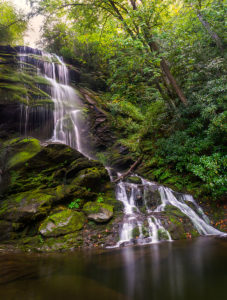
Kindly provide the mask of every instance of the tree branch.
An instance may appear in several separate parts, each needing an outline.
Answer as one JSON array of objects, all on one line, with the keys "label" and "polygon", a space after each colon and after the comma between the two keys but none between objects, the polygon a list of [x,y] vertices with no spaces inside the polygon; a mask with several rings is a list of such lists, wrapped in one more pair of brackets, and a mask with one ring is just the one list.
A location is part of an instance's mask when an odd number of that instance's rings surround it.
[{"label": "tree branch", "polygon": [[131,172],[135,170],[138,165],[142,162],[142,158],[144,157],[140,156],[142,157],[138,157],[140,158],[130,167],[128,171],[123,174],[118,178],[115,180],[114,179],[114,183],[117,183],[127,177]]}]

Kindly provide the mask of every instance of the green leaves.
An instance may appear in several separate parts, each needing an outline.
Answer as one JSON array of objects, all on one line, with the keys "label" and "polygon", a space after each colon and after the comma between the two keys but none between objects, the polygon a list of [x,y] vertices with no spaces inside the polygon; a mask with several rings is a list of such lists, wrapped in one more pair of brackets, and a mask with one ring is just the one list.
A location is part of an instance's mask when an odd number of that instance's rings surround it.
[{"label": "green leaves", "polygon": [[75,199],[75,200],[71,202],[68,206],[68,208],[73,209],[79,209],[80,207],[80,205],[82,201],[81,199]]},{"label": "green leaves", "polygon": [[22,13],[17,11],[10,1],[5,0],[7,1],[0,0],[0,33],[1,31],[0,38],[0,44],[10,44],[23,43],[23,35],[25,31],[27,28],[27,22],[25,17]]}]

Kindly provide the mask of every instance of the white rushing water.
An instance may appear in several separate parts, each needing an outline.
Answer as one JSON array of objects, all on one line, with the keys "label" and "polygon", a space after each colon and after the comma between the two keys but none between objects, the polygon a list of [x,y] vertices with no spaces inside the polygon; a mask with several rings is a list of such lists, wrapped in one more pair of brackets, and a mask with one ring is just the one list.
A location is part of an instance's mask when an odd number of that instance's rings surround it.
[{"label": "white rushing water", "polygon": [[190,219],[200,234],[205,235],[217,235],[224,234],[210,225],[209,224],[209,220],[205,215],[202,209],[197,205],[196,205],[199,209],[201,216],[198,215],[191,207],[187,205],[187,201],[189,202],[196,203],[193,198],[192,196],[187,195],[183,195],[182,200],[182,201],[177,200],[177,199],[174,195],[172,190],[169,188],[161,186],[159,189],[161,197],[162,203],[161,205],[156,208],[157,213],[165,210],[165,206],[169,204],[176,207]]},{"label": "white rushing water", "polygon": [[53,142],[58,142],[66,144],[74,148],[83,153],[83,151],[80,136],[80,121],[82,121],[82,106],[81,101],[76,92],[73,88],[69,86],[69,73],[68,69],[64,63],[59,57],[55,55],[54,58],[52,55],[44,53],[43,55],[49,58],[50,61],[54,59],[58,62],[45,62],[44,67],[45,73],[45,77],[51,84],[51,95],[55,105],[54,112],[54,131],[52,139]]},{"label": "white rushing water", "polygon": [[[59,142],[70,146],[76,149],[88,157],[88,148],[82,139],[82,133],[85,127],[85,123],[83,113],[83,104],[75,89],[70,86],[70,75],[67,67],[61,58],[54,54],[51,54],[34,49],[25,47],[20,47],[18,57],[20,67],[22,71],[29,64],[34,64],[37,68],[37,75],[42,76],[50,83],[50,91],[51,97],[54,103],[54,119],[53,121],[54,125],[53,134],[51,140],[53,142]],[[21,133],[26,136],[28,135],[29,105],[21,105],[20,127]],[[42,56],[42,60],[38,58]]]},{"label": "white rushing water", "polygon": [[[116,198],[123,203],[125,216],[124,217],[122,227],[120,234],[120,239],[116,246],[118,247],[121,245],[133,243],[142,244],[146,244],[157,243],[160,239],[160,235],[165,236],[165,240],[172,241],[171,237],[169,233],[163,226],[160,220],[154,215],[150,216],[153,212],[146,206],[146,200],[144,196],[144,190],[148,188],[153,185],[153,184],[142,179],[142,185],[135,184],[121,181],[117,183],[116,190]],[[145,214],[141,212],[139,208],[136,203],[136,199],[141,199],[144,205],[146,210]],[[119,177],[122,174],[118,174]]]},{"label": "white rushing water", "polygon": [[[139,244],[147,244],[156,243],[162,240],[172,241],[170,233],[164,228],[160,214],[164,212],[167,205],[173,206],[179,209],[183,214],[189,218],[196,229],[201,235],[225,235],[225,234],[211,226],[209,219],[205,214],[200,206],[196,202],[191,195],[183,194],[179,194],[175,196],[173,191],[166,187],[160,185],[157,189],[157,184],[146,180],[138,176],[137,177],[141,179],[141,184],[137,184],[121,181],[117,183],[116,192],[116,198],[124,204],[124,217],[120,233],[120,240],[115,247],[117,247],[134,243]],[[148,207],[146,198],[149,194],[154,192],[154,188],[155,186],[160,196],[161,204],[157,204],[155,208],[152,209]],[[139,199],[145,209],[145,213],[141,211],[139,206],[137,203],[137,199]],[[195,209],[191,208],[190,205],[191,203]],[[118,174],[119,177],[122,174]]]}]

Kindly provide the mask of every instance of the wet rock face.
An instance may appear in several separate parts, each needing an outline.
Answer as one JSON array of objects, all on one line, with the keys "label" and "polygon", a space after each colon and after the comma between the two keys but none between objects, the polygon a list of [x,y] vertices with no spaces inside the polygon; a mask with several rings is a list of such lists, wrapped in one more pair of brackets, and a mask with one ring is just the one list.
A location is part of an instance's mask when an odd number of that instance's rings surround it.
[{"label": "wet rock face", "polygon": [[157,185],[151,185],[153,186],[149,186],[149,188],[146,188],[145,186],[144,192],[144,196],[146,203],[147,207],[150,209],[154,209],[160,205],[161,203],[161,197],[158,188],[160,187]]},{"label": "wet rock face", "polygon": [[[50,88],[50,84],[44,77],[37,75],[38,67],[43,65],[45,61],[42,61],[41,51],[27,47],[20,47],[0,46],[0,75],[1,79],[0,86],[0,138],[6,138],[11,135],[15,134],[25,136],[31,135],[34,137],[41,139],[46,139],[50,138],[53,131],[53,110],[54,106],[50,96],[51,92]],[[20,55],[31,55],[26,58]],[[36,59],[40,57],[40,61]]]}]

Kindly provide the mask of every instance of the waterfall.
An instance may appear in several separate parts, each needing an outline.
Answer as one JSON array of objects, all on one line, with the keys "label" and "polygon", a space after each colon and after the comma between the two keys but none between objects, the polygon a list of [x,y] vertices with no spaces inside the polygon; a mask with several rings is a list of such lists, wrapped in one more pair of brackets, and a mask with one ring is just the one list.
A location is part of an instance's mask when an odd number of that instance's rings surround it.
[{"label": "waterfall", "polygon": [[[118,247],[122,245],[137,244],[147,244],[156,243],[163,240],[171,242],[172,240],[171,235],[165,227],[162,219],[166,208],[170,205],[180,210],[180,212],[189,218],[194,226],[201,235],[221,235],[225,234],[210,226],[208,217],[204,213],[202,209],[190,195],[180,194],[178,198],[171,189],[146,180],[134,174],[140,180],[140,184],[131,183],[120,180],[116,185],[116,199],[122,202],[124,207],[124,214],[119,233],[120,237],[118,243],[113,247]],[[19,59],[22,70],[25,63],[31,63],[37,67],[37,73],[47,79],[51,85],[50,94],[54,104],[54,109],[53,114],[54,120],[51,141],[66,144],[76,149],[84,155],[90,158],[90,146],[90,142],[85,134],[85,129],[86,125],[83,116],[83,104],[75,90],[70,85],[69,71],[62,59],[56,55],[25,47],[19,48]],[[29,115],[30,117],[29,105],[21,106],[20,114],[21,114],[20,130],[27,135],[29,131]],[[152,206],[147,202],[155,192],[159,196],[160,202],[156,199],[152,199]],[[113,171],[110,167],[106,167],[112,181],[114,181]],[[29,52],[36,56],[40,56],[40,60],[26,55]],[[191,203],[195,209],[190,208]],[[121,177],[120,172],[116,176]],[[44,117],[43,122],[47,121]]]},{"label": "waterfall", "polygon": [[159,189],[161,197],[162,203],[161,205],[156,208],[156,212],[164,211],[167,204],[169,204],[176,207],[190,219],[200,234],[205,235],[218,235],[223,234],[218,230],[209,225],[209,221],[208,217],[206,217],[201,207],[199,207],[197,203],[196,206],[201,214],[201,218],[190,206],[188,206],[186,202],[189,202],[196,203],[192,196],[187,195],[183,195],[182,200],[182,201],[177,200],[177,199],[174,195],[172,190],[169,188],[161,186]]},{"label": "waterfall", "polygon": [[[147,244],[156,243],[162,240],[172,241],[171,235],[163,226],[160,214],[165,211],[166,206],[170,205],[179,209],[183,214],[189,218],[196,229],[201,235],[225,235],[225,233],[221,232],[210,225],[209,219],[205,214],[200,206],[196,202],[191,195],[179,194],[179,199],[175,196],[173,191],[169,188],[163,186],[159,186],[156,191],[160,194],[161,204],[157,205],[154,209],[150,209],[147,204],[146,194],[152,191],[157,184],[146,180],[141,177],[136,176],[141,179],[142,184],[134,184],[121,181],[117,184],[116,191],[116,198],[124,204],[124,217],[122,227],[120,231],[120,239],[115,247],[118,247],[122,245],[135,244]],[[141,197],[146,211],[141,212],[140,206],[136,204],[136,198]],[[135,237],[133,236],[133,232],[138,227],[139,236]],[[148,231],[146,236],[141,229],[147,226]],[[193,210],[188,204],[194,204],[195,210]]]},{"label": "waterfall", "polygon": [[[140,178],[142,183],[141,185],[121,181],[117,183],[116,190],[116,198],[123,203],[124,207],[124,217],[122,227],[120,233],[120,239],[116,246],[114,247],[118,247],[122,245],[135,244],[147,244],[156,243],[163,238],[159,237],[160,233],[164,233],[166,241],[173,241],[169,233],[163,226],[161,222],[155,214],[154,212],[149,209],[147,205],[144,191],[149,189],[152,183],[146,181],[142,178]],[[140,211],[139,205],[136,204],[137,199],[142,199],[142,202],[145,206],[145,213]],[[118,176],[122,176],[119,173]]]},{"label": "waterfall", "polygon": [[[50,141],[66,144],[77,150],[89,158],[90,158],[89,152],[91,147],[86,140],[82,138],[87,127],[84,119],[83,108],[83,104],[75,89],[70,86],[70,82],[69,71],[63,60],[59,56],[27,47],[18,47],[18,60],[22,72],[27,65],[34,65],[37,70],[37,75],[44,77],[50,84],[50,89],[48,92],[54,104],[53,115],[53,126],[52,135]],[[40,113],[39,118],[36,117],[36,119],[47,121],[42,116],[44,115],[40,109],[30,107],[29,103],[25,105],[21,105],[20,112],[20,131],[21,135],[28,136],[32,130],[30,128],[32,125],[31,115],[37,112]]]},{"label": "waterfall", "polygon": [[[45,77],[51,84],[51,96],[54,103],[54,130],[53,135],[51,139],[52,142],[58,142],[69,145],[71,147],[76,149],[90,159],[89,151],[89,147],[87,143],[82,143],[82,132],[85,127],[85,123],[83,117],[83,104],[75,90],[69,84],[70,81],[68,69],[62,59],[56,55],[51,55],[43,52],[43,56],[48,57],[51,62],[44,62]],[[57,62],[53,62],[54,59]]]}]

